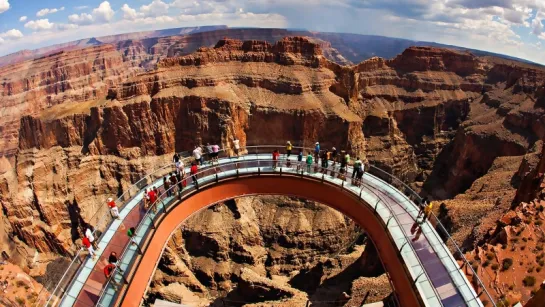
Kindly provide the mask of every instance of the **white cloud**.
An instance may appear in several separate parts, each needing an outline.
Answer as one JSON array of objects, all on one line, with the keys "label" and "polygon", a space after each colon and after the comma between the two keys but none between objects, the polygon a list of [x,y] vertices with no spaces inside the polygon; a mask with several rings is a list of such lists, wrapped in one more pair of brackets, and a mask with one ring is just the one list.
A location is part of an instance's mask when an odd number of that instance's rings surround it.
[{"label": "white cloud", "polygon": [[6,11],[10,8],[10,5],[8,0],[0,0],[0,13],[2,13]]},{"label": "white cloud", "polygon": [[540,17],[538,13],[535,18],[533,20],[531,25],[532,31],[532,33],[538,36],[539,36],[543,33],[544,27],[541,16]]},{"label": "white cloud", "polygon": [[129,20],[133,20],[139,17],[143,17],[141,13],[137,13],[137,11],[129,6],[128,4],[124,4],[121,9],[121,10],[123,13],[123,18]]},{"label": "white cloud", "polygon": [[73,8],[76,10],[82,10],[87,9],[90,7],[88,6],[77,6]]},{"label": "white cloud", "polygon": [[103,1],[99,6],[99,7],[94,9],[92,13],[94,20],[100,22],[107,22],[111,21],[115,14],[115,12],[111,7],[110,3],[107,1]]},{"label": "white cloud", "polygon": [[27,16],[21,16],[19,19],[20,22],[23,22],[27,20]]},{"label": "white cloud", "polygon": [[140,12],[149,17],[155,17],[163,15],[165,15],[168,13],[169,5],[161,0],[154,0],[148,5],[142,5],[140,8]]},{"label": "white cloud", "polygon": [[36,16],[41,17],[45,16],[46,15],[56,13],[65,9],[65,7],[62,7],[58,9],[56,8],[51,8],[53,9],[46,8],[42,9],[36,13]]},{"label": "white cloud", "polygon": [[111,21],[115,13],[111,7],[108,1],[104,1],[98,7],[93,10],[91,14],[85,13],[77,14],[73,14],[68,16],[69,21],[75,24],[80,25],[86,25],[104,23]]},{"label": "white cloud", "polygon": [[94,21],[94,19],[92,15],[85,13],[81,13],[80,15],[76,14],[69,15],[68,18],[70,22],[80,25],[88,25],[93,23]]},{"label": "white cloud", "polygon": [[2,42],[6,41],[7,40],[17,40],[23,38],[24,36],[21,31],[20,31],[16,29],[12,29],[5,32],[1,33],[0,34],[0,38]]},{"label": "white cloud", "polygon": [[53,29],[54,25],[54,23],[50,23],[48,19],[40,19],[35,21],[33,20],[28,22],[23,26],[26,28],[36,31],[40,31],[49,30]]}]

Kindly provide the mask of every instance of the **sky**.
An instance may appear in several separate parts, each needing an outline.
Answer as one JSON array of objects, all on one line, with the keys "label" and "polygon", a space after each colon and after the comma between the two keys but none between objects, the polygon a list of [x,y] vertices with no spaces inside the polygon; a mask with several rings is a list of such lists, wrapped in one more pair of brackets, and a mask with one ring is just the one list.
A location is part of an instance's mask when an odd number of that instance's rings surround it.
[{"label": "sky", "polygon": [[233,27],[267,27],[307,29],[312,31],[337,32],[379,35],[448,44],[505,54],[545,64],[545,0],[298,0],[204,0],[200,1],[182,0],[56,0],[0,0],[0,56],[24,49],[33,49],[54,44],[85,38],[130,32],[180,27],[210,25],[227,25]]}]

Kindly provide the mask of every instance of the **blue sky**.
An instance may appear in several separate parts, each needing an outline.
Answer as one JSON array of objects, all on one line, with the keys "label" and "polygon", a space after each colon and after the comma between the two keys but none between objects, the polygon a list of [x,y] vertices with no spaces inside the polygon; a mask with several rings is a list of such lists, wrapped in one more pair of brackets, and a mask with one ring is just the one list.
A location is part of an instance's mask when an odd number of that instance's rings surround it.
[{"label": "blue sky", "polygon": [[507,54],[545,64],[545,0],[306,0],[302,1],[284,0],[112,0],[79,0],[75,1],[59,0],[0,0],[0,56],[23,49],[32,49],[82,38],[148,30],[188,26],[211,25],[305,28],[310,30],[382,35],[449,44]]}]

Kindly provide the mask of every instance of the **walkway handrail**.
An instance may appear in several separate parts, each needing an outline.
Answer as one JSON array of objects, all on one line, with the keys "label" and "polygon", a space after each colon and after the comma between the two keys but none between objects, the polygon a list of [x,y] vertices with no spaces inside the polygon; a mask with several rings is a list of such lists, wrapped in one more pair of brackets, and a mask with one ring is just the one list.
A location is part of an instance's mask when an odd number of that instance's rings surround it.
[{"label": "walkway handrail", "polygon": [[[138,187],[142,182],[150,177],[166,170],[167,169],[174,169],[175,167],[173,162],[171,162],[154,170],[151,172],[146,174],[124,191],[115,201],[118,206],[120,212],[127,202],[137,195],[141,191]],[[70,271],[74,271],[77,274],[84,262],[80,258],[84,248],[78,248],[76,253],[72,259],[69,265],[57,283],[54,289],[50,292],[45,305],[47,306],[55,296],[56,291],[57,292]],[[93,220],[97,221],[95,225],[92,225],[94,229],[92,234],[95,235],[99,229],[98,225],[103,223],[108,224],[113,221],[110,211],[105,205],[107,200],[105,199],[90,219],[89,224],[91,224]],[[48,292],[44,284],[39,294],[35,306],[40,306],[44,305],[41,297]],[[181,160],[185,163],[194,159],[193,156],[185,157],[181,156]],[[102,231],[101,235],[95,239],[98,244],[106,231]],[[130,193],[136,188],[137,192],[131,196]],[[72,279],[66,285],[69,289]],[[123,201],[127,195],[129,196],[129,200]],[[97,217],[101,211],[104,211],[98,219]],[[209,155],[209,153],[203,153],[203,157]],[[184,151],[183,152],[179,152],[179,154],[188,153]],[[222,148],[220,152],[225,151]],[[66,288],[62,291],[65,292]],[[75,269],[74,266],[78,266]]]},{"label": "walkway handrail", "polygon": [[[152,212],[158,211],[162,209],[166,213],[166,206],[163,201],[168,193],[168,191],[176,190],[176,186],[172,186],[168,190],[163,192],[158,198],[154,205],[149,208],[146,212],[144,216],[138,225],[135,229],[135,233],[139,233],[139,231],[143,225],[145,220],[149,218],[153,224],[154,222],[154,218],[151,218]],[[272,166],[275,162],[279,165],[284,161],[278,160],[277,161],[270,159],[261,159],[260,160],[258,156],[256,159],[251,159],[243,161],[239,160],[218,166],[219,167],[225,167],[229,165],[234,165],[241,164],[245,162],[255,162],[268,164]],[[101,302],[110,282],[110,280],[114,275],[113,273],[100,292],[100,296],[98,306],[104,306],[99,302]],[[212,166],[209,168],[204,169],[196,174],[195,175],[200,178],[200,175],[204,175],[214,169],[217,166]],[[364,183],[361,184],[364,185],[368,188],[367,190],[375,195],[377,199],[381,200],[380,197],[371,187]],[[124,248],[119,259],[123,259],[123,257],[127,252],[131,245],[130,241]],[[391,278],[388,277],[392,290],[396,290],[392,282],[391,283]],[[391,215],[395,220],[399,223],[395,215]],[[315,167],[318,168],[322,171],[323,167],[317,166]],[[259,148],[259,146],[248,147],[251,148]],[[298,165],[298,162],[294,161],[294,165]],[[435,288],[432,290],[438,295]],[[397,297],[394,297],[398,304],[400,306],[398,301],[397,301]],[[341,173],[334,171],[336,175]],[[389,205],[385,202],[381,201],[387,206]],[[331,173],[331,170],[328,170],[328,173]],[[423,265],[417,257],[420,264]],[[158,208],[160,204],[162,208]],[[389,274],[387,271],[386,273],[388,276]],[[253,154],[247,154],[251,156]],[[280,169],[283,167],[280,165]],[[129,282],[131,280],[126,280]]]},{"label": "walkway handrail", "polygon": [[[122,209],[126,204],[140,193],[143,187],[139,188],[139,186],[144,180],[148,181],[148,177],[152,179],[150,183],[153,183],[153,176],[169,168],[174,169],[174,163],[170,162],[163,166],[145,175],[132,185],[122,194],[117,198],[116,203],[120,204],[118,208]],[[67,269],[62,276],[54,290],[51,292],[46,304],[49,304],[52,299],[55,295],[71,271],[75,269],[76,273],[81,269],[81,265],[85,262],[81,261],[82,249],[78,250]],[[454,240],[451,238],[446,229],[433,212],[432,215],[440,226],[443,233],[447,235],[448,239],[456,249],[459,256],[463,259],[464,265],[469,266],[474,276],[490,300],[491,303],[495,305],[494,301],[477,274],[467,260]],[[386,176],[391,180],[399,183],[421,203],[422,198],[405,183],[387,172],[371,164],[369,168],[375,170]],[[260,145],[256,146],[248,146],[240,148],[241,154],[246,150],[250,156],[252,152],[255,148],[256,155],[260,149],[272,148],[279,149],[282,153],[285,149],[285,145]],[[106,210],[100,218],[96,219],[97,225],[95,228],[95,233],[98,229],[100,224],[108,220],[109,210]],[[294,152],[298,149],[313,153],[314,149],[305,147],[293,146]],[[90,221],[95,219],[101,210],[105,209],[105,206],[99,206],[99,208]],[[192,160],[192,157],[182,158],[186,162]],[[231,148],[227,148],[220,151],[224,153],[231,150]],[[97,240],[99,243],[105,232],[104,230],[101,235]],[[66,289],[62,289],[62,299],[66,293]],[[130,197],[127,201],[122,201],[127,195]],[[211,169],[206,169],[198,173],[204,173]],[[135,195],[129,195],[136,188]],[[37,304],[41,305],[41,300],[37,299]],[[70,278],[68,286],[74,281]],[[123,251],[122,257],[128,247],[128,245]],[[292,160],[295,165],[297,161]],[[46,290],[44,286],[42,292]],[[327,171],[332,172],[329,168]],[[295,159],[296,154],[293,154]],[[146,212],[146,217],[149,212]],[[82,263],[77,263],[78,260]],[[322,169],[319,165],[318,168]],[[384,200],[383,203],[387,204]]]},{"label": "walkway handrail", "polygon": [[[157,201],[154,208],[149,208],[140,222],[137,227],[136,232],[138,234],[145,220],[149,218],[151,223],[154,223],[154,218],[150,217],[156,213],[151,214],[152,210],[159,210],[157,209],[160,205],[165,212],[166,207],[162,200],[165,199],[165,195],[167,195],[167,190],[160,195],[161,202]],[[376,198],[389,208],[389,215],[388,219],[394,218],[394,219],[398,225],[402,225],[395,214],[392,214],[393,210],[389,205],[388,202],[384,202],[380,196],[368,185],[363,182],[362,181],[362,185],[365,186],[366,190],[374,194]],[[260,160],[258,156],[254,161],[258,161],[258,166],[260,162],[265,162],[270,164],[277,163],[283,166],[282,161],[276,161],[268,159],[261,159]],[[209,173],[211,169],[214,169],[214,167],[200,171],[197,176]],[[238,161],[229,163],[229,164],[223,164],[219,167],[225,167],[230,164],[234,164],[244,163],[244,161]],[[125,254],[130,246],[130,243],[124,247],[121,258],[122,259]],[[100,295],[100,302],[104,294],[108,285],[107,283],[103,288]],[[311,166],[316,169],[320,169],[322,174],[324,169],[322,167],[315,165]],[[422,274],[425,274],[427,278],[431,281],[431,280],[426,270],[422,269]],[[339,174],[339,172],[330,169],[326,169],[328,173],[332,173]],[[432,284],[432,288],[437,297],[440,297],[436,290]],[[418,257],[416,257],[419,264],[424,269],[424,266]],[[406,233],[403,230],[403,234],[408,243],[409,238],[408,238]],[[416,256],[416,254],[412,245],[408,244],[411,248]],[[169,190],[172,190],[176,187],[172,186]],[[297,165],[297,162],[294,162],[294,165]],[[474,299],[479,300],[475,296]],[[252,160],[246,161],[251,162]],[[361,189],[363,190],[363,186]],[[217,172],[216,177],[217,179]]]},{"label": "walkway handrail", "polygon": [[[489,299],[493,306],[497,306],[494,300],[484,284],[467,259],[464,254],[461,250],[458,245],[450,235],[446,228],[435,214],[436,213],[431,212],[431,217],[433,217],[436,222],[437,226],[441,227],[443,233],[447,236],[447,240],[453,245],[456,250],[456,255],[462,258],[463,266],[469,267],[471,271],[473,276],[478,282],[480,286],[486,295]],[[413,195],[418,200],[419,204],[422,204],[423,198],[409,186],[401,180],[389,173],[373,165],[369,167],[385,175],[389,178],[403,185],[407,191]],[[500,305],[504,306],[503,302],[499,301]],[[442,237],[438,239],[443,240]],[[401,192],[396,189],[396,191]],[[437,234],[434,232],[435,236]],[[479,294],[476,295],[479,296]]]}]

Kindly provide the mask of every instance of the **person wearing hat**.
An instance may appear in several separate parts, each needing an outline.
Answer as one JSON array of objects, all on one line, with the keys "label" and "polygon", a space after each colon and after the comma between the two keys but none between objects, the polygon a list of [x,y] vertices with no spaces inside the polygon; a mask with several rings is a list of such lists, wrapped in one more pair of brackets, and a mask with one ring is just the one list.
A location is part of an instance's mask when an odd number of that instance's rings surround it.
[{"label": "person wearing hat", "polygon": [[288,158],[290,157],[291,153],[293,147],[290,141],[287,141],[286,148],[286,154]]},{"label": "person wearing hat", "polygon": [[110,209],[111,215],[115,218],[120,219],[119,214],[118,208],[116,205],[116,204],[112,197],[108,198],[108,202],[107,204]]}]

